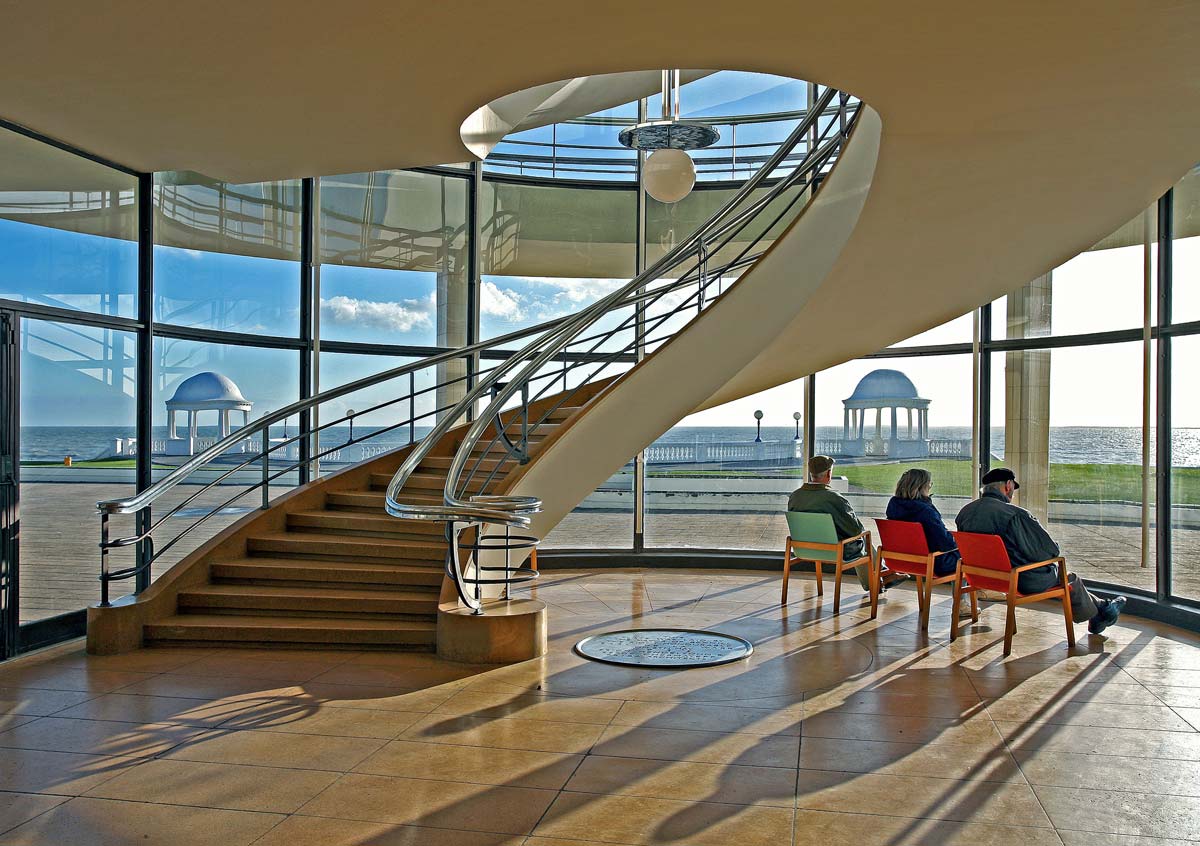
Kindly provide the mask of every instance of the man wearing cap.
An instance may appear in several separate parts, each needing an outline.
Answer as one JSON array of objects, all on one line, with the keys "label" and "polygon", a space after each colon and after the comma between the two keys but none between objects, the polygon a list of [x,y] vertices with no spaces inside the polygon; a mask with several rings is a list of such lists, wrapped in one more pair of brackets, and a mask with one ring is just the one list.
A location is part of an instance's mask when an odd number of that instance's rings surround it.
[{"label": "man wearing cap", "polygon": [[[846,498],[830,488],[834,459],[824,455],[815,455],[808,461],[809,482],[794,491],[789,498],[788,511],[827,514],[832,517],[838,539],[843,541],[866,531]],[[844,557],[847,561],[862,557],[865,553],[862,539],[844,546]],[[903,574],[885,572],[881,573],[881,588],[886,588],[906,578]],[[860,582],[864,590],[869,590],[869,566],[864,564],[855,568]]]},{"label": "man wearing cap", "polygon": [[[967,504],[956,517],[958,531],[999,535],[1003,541],[1014,568],[1061,556],[1059,547],[1031,512],[1010,503],[1013,493],[1020,487],[1013,472],[1007,468],[996,468],[983,475],[981,497]],[[1089,633],[1098,634],[1116,621],[1126,601],[1122,595],[1109,601],[1089,594],[1075,574],[1069,574],[1072,610],[1075,622],[1089,622]],[[1035,593],[1049,589],[1060,583],[1058,565],[1053,563],[1021,573],[1018,578],[1018,589],[1022,594]]]}]

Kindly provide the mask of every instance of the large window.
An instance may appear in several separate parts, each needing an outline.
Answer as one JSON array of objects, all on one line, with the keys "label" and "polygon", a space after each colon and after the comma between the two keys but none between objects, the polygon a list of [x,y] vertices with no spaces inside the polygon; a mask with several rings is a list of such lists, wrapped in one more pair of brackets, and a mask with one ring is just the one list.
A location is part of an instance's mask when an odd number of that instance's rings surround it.
[{"label": "large window", "polygon": [[399,171],[325,177],[320,180],[321,232],[320,308],[321,336],[326,339],[396,345],[461,346],[467,342],[467,310],[469,267],[467,222],[468,180],[458,177]]},{"label": "large window", "polygon": [[0,128],[0,157],[5,165],[0,186],[0,297],[41,306],[123,317],[137,316],[137,178],[95,163],[11,131]]},{"label": "large window", "polygon": [[1191,336],[1173,340],[1172,399],[1171,488],[1172,495],[1171,520],[1173,593],[1194,600],[1200,600],[1200,396],[1194,386],[1195,374],[1200,367],[1200,336]]},{"label": "large window", "polygon": [[231,186],[190,172],[157,174],[154,194],[156,226],[154,320],[181,326],[244,333],[295,337],[299,331],[300,273],[300,188],[298,180]]}]

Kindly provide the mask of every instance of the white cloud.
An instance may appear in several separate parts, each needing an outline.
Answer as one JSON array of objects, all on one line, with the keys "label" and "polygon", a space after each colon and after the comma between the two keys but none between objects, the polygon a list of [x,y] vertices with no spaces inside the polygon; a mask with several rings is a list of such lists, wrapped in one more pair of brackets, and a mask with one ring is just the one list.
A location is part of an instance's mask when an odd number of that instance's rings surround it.
[{"label": "white cloud", "polygon": [[432,325],[430,313],[432,309],[431,301],[407,300],[400,302],[383,302],[359,299],[341,296],[321,300],[321,319],[338,324],[356,324],[363,327],[401,333],[417,328],[426,328]]},{"label": "white cloud", "polygon": [[520,319],[524,313],[521,304],[522,296],[514,291],[503,289],[491,282],[484,280],[481,287],[481,308],[482,314],[510,321]]}]

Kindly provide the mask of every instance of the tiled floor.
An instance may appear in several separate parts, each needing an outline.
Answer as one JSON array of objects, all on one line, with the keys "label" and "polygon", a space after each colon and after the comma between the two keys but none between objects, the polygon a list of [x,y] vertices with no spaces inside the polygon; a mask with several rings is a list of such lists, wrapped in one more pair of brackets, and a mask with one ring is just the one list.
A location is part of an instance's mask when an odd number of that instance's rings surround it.
[{"label": "tiled floor", "polygon": [[[779,608],[777,575],[686,571],[549,572],[534,593],[551,603],[552,653],[542,660],[495,668],[452,665],[426,655],[307,651],[147,650],[123,656],[90,658],[74,643],[0,666],[0,844],[202,844],[278,846],[585,846],[590,843],[768,846],[906,844],[1161,846],[1200,840],[1200,636],[1130,618],[1068,650],[1060,618],[1048,607],[1021,610],[1013,657],[1000,658],[1003,608],[986,605],[981,622],[953,645],[948,643],[948,599],[940,595],[928,638],[917,633],[915,593],[894,589],[871,623],[856,585],[849,585],[840,618],[831,617],[830,591],[818,602],[811,579],[794,579],[789,606]],[[757,646],[750,660],[722,667],[674,672],[620,668],[583,661],[569,650],[588,633],[634,625],[709,627],[743,635]]]}]

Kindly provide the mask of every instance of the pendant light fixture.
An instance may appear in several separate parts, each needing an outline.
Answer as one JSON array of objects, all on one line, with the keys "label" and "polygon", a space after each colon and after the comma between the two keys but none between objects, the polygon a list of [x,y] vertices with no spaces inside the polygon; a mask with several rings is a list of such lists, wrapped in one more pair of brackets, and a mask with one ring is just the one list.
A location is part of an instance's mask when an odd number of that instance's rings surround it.
[{"label": "pendant light fixture", "polygon": [[644,162],[643,181],[647,194],[662,203],[673,203],[685,198],[694,186],[696,175],[694,164],[686,151],[705,148],[715,144],[720,138],[718,131],[708,124],[680,120],[680,70],[663,70],[662,75],[662,118],[623,129],[617,138],[622,145],[633,149],[653,151]]}]

